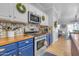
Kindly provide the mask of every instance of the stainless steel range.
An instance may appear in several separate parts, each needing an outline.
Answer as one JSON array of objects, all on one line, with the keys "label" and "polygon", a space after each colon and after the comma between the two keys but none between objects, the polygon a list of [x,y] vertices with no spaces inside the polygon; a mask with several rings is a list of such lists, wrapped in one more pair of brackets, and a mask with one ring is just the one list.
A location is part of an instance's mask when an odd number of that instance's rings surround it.
[{"label": "stainless steel range", "polygon": [[35,46],[33,47],[35,47],[34,52],[35,50],[35,55],[38,56],[44,54],[46,49],[45,43],[46,37],[46,35],[42,35],[35,37],[35,44],[34,42]]},{"label": "stainless steel range", "polygon": [[34,52],[35,56],[39,56],[44,54],[46,49],[45,40],[46,42],[46,34],[42,34],[34,33],[29,34],[33,36],[34,36],[34,50],[35,54]]}]

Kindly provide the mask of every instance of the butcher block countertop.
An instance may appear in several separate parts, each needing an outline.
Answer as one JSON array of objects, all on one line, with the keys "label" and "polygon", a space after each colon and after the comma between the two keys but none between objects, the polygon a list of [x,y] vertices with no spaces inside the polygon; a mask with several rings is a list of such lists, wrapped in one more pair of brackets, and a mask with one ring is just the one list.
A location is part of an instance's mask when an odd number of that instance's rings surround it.
[{"label": "butcher block countertop", "polygon": [[33,38],[33,36],[28,35],[24,34],[26,35],[19,35],[14,37],[8,38],[1,38],[0,41],[0,46],[6,45],[12,43],[13,43],[24,40],[31,38]]},{"label": "butcher block countertop", "polygon": [[79,52],[79,40],[73,39],[73,41],[75,44]]},{"label": "butcher block countertop", "polygon": [[72,39],[76,46],[78,51],[79,51],[79,33],[75,33],[74,35],[73,33]]}]

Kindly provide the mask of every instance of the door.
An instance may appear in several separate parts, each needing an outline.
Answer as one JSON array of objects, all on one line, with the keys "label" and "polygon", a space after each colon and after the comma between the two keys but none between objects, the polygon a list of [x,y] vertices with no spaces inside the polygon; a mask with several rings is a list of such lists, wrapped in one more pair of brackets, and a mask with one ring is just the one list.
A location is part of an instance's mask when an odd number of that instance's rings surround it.
[{"label": "door", "polygon": [[31,45],[23,47],[19,49],[19,56],[33,56],[33,44],[31,44]]},{"label": "door", "polygon": [[3,54],[2,56],[17,56],[17,50],[13,50],[9,52]]},{"label": "door", "polygon": [[38,50],[39,50],[46,45],[43,43],[45,43],[45,39],[42,40],[38,41],[37,42],[37,47],[36,45],[37,49]]}]

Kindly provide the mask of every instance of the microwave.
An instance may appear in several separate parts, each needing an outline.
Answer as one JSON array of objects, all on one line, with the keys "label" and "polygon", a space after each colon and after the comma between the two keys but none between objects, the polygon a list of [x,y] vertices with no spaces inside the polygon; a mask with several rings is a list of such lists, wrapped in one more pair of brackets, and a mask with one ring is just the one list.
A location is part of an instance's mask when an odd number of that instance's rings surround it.
[{"label": "microwave", "polygon": [[33,13],[32,12],[28,12],[28,21],[29,23],[40,24],[41,20],[41,17],[40,16]]}]

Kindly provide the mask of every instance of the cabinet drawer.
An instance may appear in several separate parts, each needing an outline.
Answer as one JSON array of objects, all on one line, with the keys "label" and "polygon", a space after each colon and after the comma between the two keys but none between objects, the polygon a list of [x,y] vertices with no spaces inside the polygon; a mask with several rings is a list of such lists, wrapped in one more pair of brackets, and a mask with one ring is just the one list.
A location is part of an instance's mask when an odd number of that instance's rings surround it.
[{"label": "cabinet drawer", "polygon": [[29,45],[31,43],[33,43],[33,39],[32,38],[22,41],[18,42],[18,47],[21,48],[21,47]]},{"label": "cabinet drawer", "polygon": [[25,46],[21,48],[19,48],[19,56],[33,56],[33,44],[28,45],[30,46]]},{"label": "cabinet drawer", "polygon": [[2,55],[0,56],[17,56],[17,50],[12,50],[12,51],[5,53]]},{"label": "cabinet drawer", "polygon": [[12,50],[17,49],[17,45],[18,44],[14,43],[12,44],[11,44],[3,46],[0,47],[0,55],[4,54],[4,53]]}]

